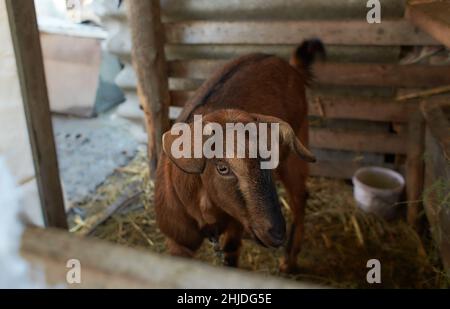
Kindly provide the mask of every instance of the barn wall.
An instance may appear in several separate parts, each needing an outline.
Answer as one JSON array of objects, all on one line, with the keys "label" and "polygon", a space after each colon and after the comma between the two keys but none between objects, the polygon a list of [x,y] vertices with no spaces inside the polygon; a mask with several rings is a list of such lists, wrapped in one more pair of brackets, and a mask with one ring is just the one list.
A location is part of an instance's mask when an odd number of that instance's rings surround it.
[{"label": "barn wall", "polygon": [[[279,39],[274,31],[253,39],[254,33],[246,31],[245,26],[256,27],[248,22],[267,21],[268,29],[279,26],[281,30],[298,27],[298,22],[326,22],[328,61],[339,65],[317,85],[310,99],[312,117],[311,126],[315,129],[312,145],[322,164],[313,166],[313,174],[345,178],[351,177],[354,170],[362,165],[376,164],[401,169],[405,159],[405,124],[407,120],[403,117],[414,104],[406,104],[392,108],[385,102],[392,102],[398,88],[427,86],[423,83],[433,79],[426,75],[422,81],[408,79],[409,72],[400,73],[398,78],[389,80],[390,72],[397,71],[401,52],[401,44],[411,45],[436,44],[428,36],[416,31],[403,21],[405,0],[382,1],[382,14],[384,29],[365,36],[363,30],[355,34],[358,23],[371,30],[365,20],[367,12],[366,1],[356,0],[331,1],[325,0],[215,1],[199,0],[178,1],[174,0],[161,0],[161,7],[166,30],[166,56],[169,68],[169,84],[172,99],[171,118],[175,118],[179,109],[214,68],[228,59],[252,52],[272,53],[286,59],[301,40],[302,32],[309,33],[311,29],[299,28],[299,40],[281,31]],[[102,18],[111,35],[105,44],[109,51],[119,56],[125,66],[116,81],[126,94],[127,102],[120,107],[118,113],[123,116],[143,122],[143,114],[140,110],[136,90],[136,77],[131,64],[131,40],[124,7],[117,8],[117,1],[104,1]],[[347,117],[332,109],[338,106],[334,100],[327,101],[328,97],[344,98],[350,95],[360,99],[347,107]],[[334,21],[337,28],[347,24],[351,29],[343,40],[339,39],[339,30],[333,35]],[[237,29],[244,34],[233,34],[229,22],[242,22]],[[325,147],[328,141],[335,141],[342,138],[346,139],[342,147],[335,145]],[[355,109],[354,116],[348,117],[348,113],[353,113],[352,105],[362,110],[363,105],[368,107],[361,113]],[[339,64],[348,66],[353,79],[345,80],[347,67]],[[342,130],[351,132],[345,136],[339,135]],[[322,113],[323,105],[327,110],[327,116]],[[370,77],[360,80],[358,75]],[[357,132],[368,132],[367,137]],[[371,106],[377,106],[372,113]],[[336,161],[345,163],[336,165]],[[333,130],[329,132],[320,129]]]},{"label": "barn wall", "polygon": [[[312,18],[319,19],[356,19],[366,15],[366,9],[364,1],[356,0],[346,0],[335,2],[324,0],[273,0],[269,1],[251,0],[242,1],[238,0],[226,1],[192,0],[183,1],[169,0],[161,0],[163,21],[170,22],[185,20],[303,20]],[[118,112],[122,115],[134,119],[142,119],[142,114],[138,108],[138,102],[136,94],[136,80],[131,63],[131,39],[124,6],[118,7],[118,0],[107,0],[97,6],[97,13],[101,16],[103,24],[109,32],[109,38],[105,45],[108,50],[119,57],[124,65],[123,71],[117,78],[117,83],[126,93],[127,101]],[[227,59],[251,52],[260,52],[272,53],[287,58],[295,45],[276,46],[272,45],[232,45],[213,45],[177,45],[167,46],[167,60],[182,59]],[[329,58],[344,61],[379,62],[392,62],[398,60],[399,48],[395,47],[337,46],[328,46]],[[383,3],[383,16],[387,18],[402,17],[404,10],[404,0],[394,0]],[[172,80],[171,84],[174,89],[178,80]],[[194,87],[199,85],[194,83]]]}]

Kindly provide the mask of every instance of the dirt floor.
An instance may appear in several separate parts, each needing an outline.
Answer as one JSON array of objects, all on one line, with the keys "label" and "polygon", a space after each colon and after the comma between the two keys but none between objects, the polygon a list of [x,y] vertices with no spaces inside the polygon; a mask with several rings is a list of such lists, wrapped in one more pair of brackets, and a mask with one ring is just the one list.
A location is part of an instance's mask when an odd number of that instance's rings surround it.
[{"label": "dirt floor", "polygon": [[[341,288],[446,288],[450,287],[450,281],[441,268],[437,250],[427,236],[421,237],[401,220],[387,222],[375,216],[366,214],[359,210],[353,202],[351,185],[343,181],[318,178],[309,178],[308,185],[310,196],[307,207],[305,239],[302,251],[299,257],[300,273],[293,275],[283,275],[278,272],[278,262],[283,253],[283,249],[274,250],[261,247],[251,241],[244,241],[240,262],[241,268],[268,275],[283,276],[296,280],[305,280]],[[145,157],[141,152],[127,167],[118,169],[97,191],[93,199],[78,204],[70,215],[72,231],[80,234],[89,235],[131,247],[138,247],[165,254],[166,250],[163,237],[156,224],[153,203],[153,184],[148,177]],[[377,259],[381,262],[382,276],[382,283],[376,286],[368,284],[366,280],[367,269],[366,264],[369,259]],[[198,254],[198,258],[213,265],[221,265],[220,253],[215,252],[213,245],[206,240]],[[282,188],[280,188],[280,195],[286,217],[290,216]],[[105,215],[113,210],[115,214],[105,221]]]}]

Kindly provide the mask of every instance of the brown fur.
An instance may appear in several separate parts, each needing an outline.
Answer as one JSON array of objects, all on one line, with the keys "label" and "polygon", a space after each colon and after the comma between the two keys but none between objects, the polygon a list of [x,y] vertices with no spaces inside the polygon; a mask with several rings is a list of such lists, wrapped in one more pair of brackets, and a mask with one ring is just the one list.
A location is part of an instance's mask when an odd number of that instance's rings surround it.
[{"label": "brown fur", "polygon": [[[188,257],[192,257],[205,238],[214,235],[221,235],[221,247],[225,255],[225,265],[237,266],[242,237],[245,232],[252,235],[263,244],[270,246],[277,246],[281,244],[285,229],[274,185],[273,177],[278,177],[285,185],[294,219],[286,246],[286,255],[280,266],[282,271],[291,272],[296,268],[296,261],[303,237],[306,190],[305,183],[308,173],[308,164],[286,147],[281,152],[280,165],[274,173],[260,171],[255,160],[247,159],[236,159],[224,160],[234,173],[235,177],[219,177],[216,168],[219,160],[207,160],[200,173],[195,174],[187,173],[178,167],[166,154],[162,152],[157,171],[156,194],[156,207],[157,221],[161,230],[167,237],[170,254]],[[234,60],[217,72],[201,87],[187,104],[177,121],[191,123],[195,114],[203,115],[204,119],[223,124],[227,122],[255,122],[259,116],[265,115],[279,118],[288,123],[298,138],[307,146],[308,140],[307,104],[305,96],[305,88],[309,75],[301,66],[295,68],[277,57],[258,54],[253,54]]]}]

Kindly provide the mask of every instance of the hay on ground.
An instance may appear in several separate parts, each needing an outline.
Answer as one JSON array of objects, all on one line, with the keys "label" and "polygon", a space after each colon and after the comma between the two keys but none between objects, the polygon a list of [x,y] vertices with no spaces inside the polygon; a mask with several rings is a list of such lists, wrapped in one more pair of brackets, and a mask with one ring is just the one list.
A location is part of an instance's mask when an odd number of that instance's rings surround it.
[{"label": "hay on ground", "polygon": [[[450,281],[441,269],[438,251],[428,237],[422,238],[402,220],[387,222],[373,215],[366,214],[356,207],[352,197],[352,187],[344,181],[317,178],[309,178],[308,185],[310,196],[307,206],[305,224],[305,237],[302,250],[299,257],[300,273],[293,275],[281,275],[278,270],[278,263],[283,253],[283,248],[277,250],[264,248],[245,239],[240,260],[240,267],[249,270],[268,275],[283,276],[296,280],[306,280],[337,287],[362,288],[372,286],[367,283],[366,278],[368,269],[366,264],[369,259],[377,259],[381,262],[382,276],[382,283],[375,287],[394,288],[442,288],[450,286]],[[117,213],[94,231],[93,236],[126,246],[144,248],[154,252],[166,254],[165,239],[157,227],[153,205],[153,184],[149,181],[145,156],[140,154],[129,166],[116,172],[98,191],[93,200],[77,207],[81,209],[103,208],[112,203],[128,183],[136,181],[140,182],[144,193],[139,200],[126,210]],[[222,265],[221,256],[214,251],[213,245],[206,240],[198,253],[198,258],[213,265]],[[285,194],[280,187],[280,194],[286,217],[290,220]]]}]

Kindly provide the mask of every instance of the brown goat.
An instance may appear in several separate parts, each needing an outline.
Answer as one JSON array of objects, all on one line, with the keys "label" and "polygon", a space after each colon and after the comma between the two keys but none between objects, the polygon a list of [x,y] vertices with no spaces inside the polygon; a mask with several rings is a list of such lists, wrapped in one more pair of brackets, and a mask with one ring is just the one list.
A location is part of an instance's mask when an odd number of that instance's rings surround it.
[{"label": "brown goat", "polygon": [[306,41],[296,50],[290,64],[274,56],[259,54],[248,55],[230,62],[212,76],[187,103],[177,122],[193,125],[194,115],[202,115],[204,123],[213,122],[223,126],[227,123],[280,123],[280,164],[274,172],[261,169],[259,165],[260,159],[207,158],[175,159],[170,150],[176,136],[169,131],[163,137],[163,151],[158,166],[156,184],[156,212],[159,228],[166,235],[169,252],[174,255],[192,257],[207,237],[219,237],[226,265],[237,267],[242,236],[247,233],[263,246],[278,247],[284,243],[286,231],[285,223],[279,202],[274,179],[279,178],[288,192],[289,203],[293,216],[293,222],[286,246],[286,255],[280,266],[282,272],[291,272],[295,270],[303,236],[306,195],[305,181],[308,175],[307,161],[312,162],[316,159],[301,143],[301,139],[307,146],[308,138],[307,103],[304,90],[310,79],[310,66],[316,53],[324,53],[323,45],[318,41]]}]

